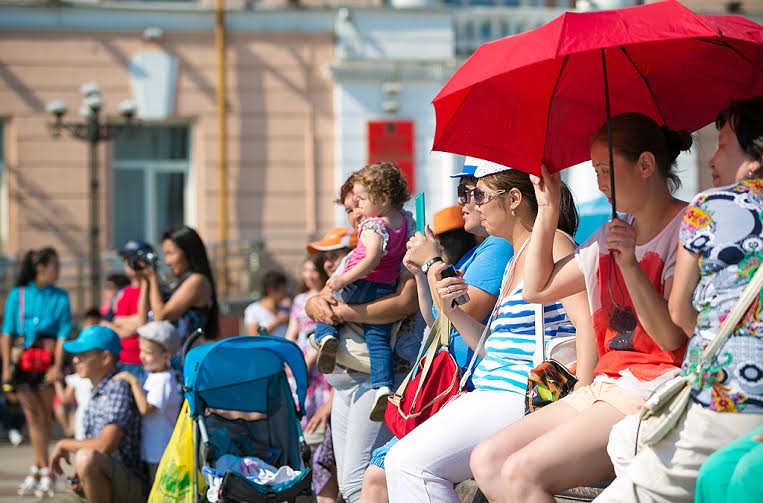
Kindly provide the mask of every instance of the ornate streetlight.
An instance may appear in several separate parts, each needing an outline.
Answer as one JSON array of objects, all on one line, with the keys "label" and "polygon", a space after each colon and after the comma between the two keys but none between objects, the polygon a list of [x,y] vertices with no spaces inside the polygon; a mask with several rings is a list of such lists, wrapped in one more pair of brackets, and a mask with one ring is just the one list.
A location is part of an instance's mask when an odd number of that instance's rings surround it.
[{"label": "ornate streetlight", "polygon": [[119,106],[119,112],[125,123],[119,124],[102,123],[100,114],[103,107],[103,99],[100,87],[97,83],[90,82],[82,85],[80,91],[83,96],[83,102],[80,108],[80,113],[85,120],[79,121],[64,121],[64,116],[67,112],[67,105],[58,99],[47,104],[47,110],[56,120],[49,125],[53,137],[60,137],[63,131],[67,131],[72,137],[89,142],[89,247],[91,305],[95,306],[99,304],[99,293],[101,289],[101,273],[99,248],[98,195],[99,183],[97,167],[97,146],[101,142],[110,140],[122,132],[135,126],[135,117],[138,106],[131,100],[122,101]]}]

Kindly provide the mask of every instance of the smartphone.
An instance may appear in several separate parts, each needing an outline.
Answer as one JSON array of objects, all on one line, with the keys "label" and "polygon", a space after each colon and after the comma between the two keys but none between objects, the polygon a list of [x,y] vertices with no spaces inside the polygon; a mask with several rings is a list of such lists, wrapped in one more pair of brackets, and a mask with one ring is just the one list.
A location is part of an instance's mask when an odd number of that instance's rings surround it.
[{"label": "smartphone", "polygon": [[425,208],[425,194],[422,192],[417,195],[415,199],[416,213],[415,217],[416,221],[416,231],[425,236],[426,221]]},{"label": "smartphone", "polygon": [[[441,274],[442,278],[454,277],[458,277],[458,273],[453,265],[448,265],[442,270]],[[464,293],[463,295],[453,300],[453,307],[460,305],[466,304],[470,299],[467,293]]]}]

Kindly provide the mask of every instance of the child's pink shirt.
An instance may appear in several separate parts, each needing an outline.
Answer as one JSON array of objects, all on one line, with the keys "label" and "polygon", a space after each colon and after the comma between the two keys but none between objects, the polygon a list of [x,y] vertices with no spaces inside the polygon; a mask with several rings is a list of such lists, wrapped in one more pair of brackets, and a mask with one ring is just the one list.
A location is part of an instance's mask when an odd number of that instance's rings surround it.
[{"label": "child's pink shirt", "polygon": [[375,269],[361,279],[382,284],[393,284],[398,278],[403,258],[406,252],[406,245],[409,235],[408,230],[410,225],[407,216],[401,212],[403,222],[398,229],[391,229],[381,218],[375,217],[365,219],[358,228],[359,234],[358,244],[346,266],[345,272],[349,271],[366,256],[366,249],[362,241],[363,232],[375,232],[383,238],[382,257],[380,262]]}]

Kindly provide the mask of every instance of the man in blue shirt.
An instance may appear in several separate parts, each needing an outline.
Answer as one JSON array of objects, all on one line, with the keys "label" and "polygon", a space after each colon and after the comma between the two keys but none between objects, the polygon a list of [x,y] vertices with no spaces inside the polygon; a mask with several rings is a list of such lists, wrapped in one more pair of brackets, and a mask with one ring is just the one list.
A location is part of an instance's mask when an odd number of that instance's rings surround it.
[{"label": "man in blue shirt", "polygon": [[121,347],[120,339],[112,329],[104,326],[92,326],[82,331],[77,339],[64,343],[64,350],[74,354],[75,369],[80,377],[90,379],[93,386],[92,396],[84,414],[85,440],[64,439],[57,443],[51,458],[50,467],[57,474],[62,475],[61,460],[71,464],[70,455],[75,454],[73,462],[76,475],[70,486],[76,495],[70,494],[67,501],[75,500],[104,503],[136,503],[145,501],[147,494],[145,469],[140,459],[140,436],[141,428],[140,415],[129,386],[126,382],[113,380]]}]

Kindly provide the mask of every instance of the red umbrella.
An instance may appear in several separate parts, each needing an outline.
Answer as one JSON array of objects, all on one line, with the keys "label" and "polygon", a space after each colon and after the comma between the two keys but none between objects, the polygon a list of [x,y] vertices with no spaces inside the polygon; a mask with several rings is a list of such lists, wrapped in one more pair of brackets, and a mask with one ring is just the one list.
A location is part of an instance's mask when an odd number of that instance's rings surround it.
[{"label": "red umbrella", "polygon": [[[582,13],[569,12],[534,30],[482,45],[457,71],[433,100],[436,114],[436,129],[433,149],[491,160],[530,173],[538,174],[543,163],[552,171],[558,171],[589,159],[590,139],[609,117],[627,112],[640,112],[675,130],[687,129],[693,131],[707,125],[731,100],[763,95],[763,81],[760,77],[763,40],[763,26],[739,16],[697,15],[674,0],[617,10]],[[614,207],[614,186],[612,182],[612,202]]]}]

